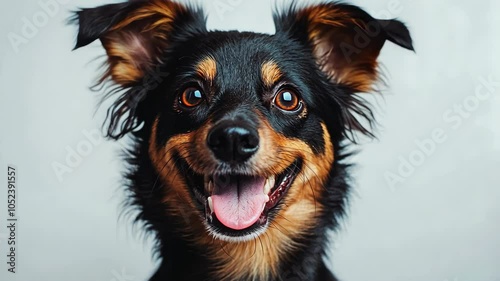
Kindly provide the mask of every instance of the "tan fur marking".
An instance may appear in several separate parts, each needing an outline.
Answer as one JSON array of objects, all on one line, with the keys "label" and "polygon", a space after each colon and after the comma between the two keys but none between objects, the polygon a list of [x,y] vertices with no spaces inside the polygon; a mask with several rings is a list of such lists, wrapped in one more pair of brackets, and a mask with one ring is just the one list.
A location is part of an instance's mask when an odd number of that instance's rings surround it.
[{"label": "tan fur marking", "polygon": [[318,6],[314,6],[303,9],[298,15],[299,18],[307,17],[309,24],[309,38],[318,38],[323,35],[324,30],[320,25],[327,25],[331,27],[345,27],[349,24],[353,24],[358,26],[362,26],[362,23],[353,18],[348,12],[343,11],[340,9],[333,9],[329,6],[320,5]]},{"label": "tan fur marking", "polygon": [[[299,139],[289,138],[275,132],[268,122],[261,117],[263,124],[259,130],[261,148],[251,160],[251,165],[259,174],[268,176],[281,173],[299,157],[303,159],[303,168],[290,188],[281,209],[264,234],[253,240],[238,243],[221,241],[209,235],[188,193],[184,178],[171,162],[173,151],[177,151],[195,171],[205,174],[211,172],[215,168],[214,161],[203,142],[210,128],[209,122],[196,131],[172,137],[164,147],[157,147],[154,141],[150,141],[149,152],[152,160],[166,186],[165,204],[170,215],[176,215],[183,218],[186,223],[183,235],[186,239],[206,250],[206,255],[215,260],[217,266],[212,273],[221,281],[240,280],[265,280],[278,275],[278,264],[286,255],[297,247],[296,240],[306,234],[314,227],[323,207],[317,200],[321,195],[334,159],[333,147],[326,126],[322,124],[325,147],[324,154],[315,154],[309,146]],[[153,126],[151,140],[156,139],[158,119]]]},{"label": "tan fur marking", "polygon": [[217,72],[217,64],[214,58],[209,56],[210,57],[206,57],[197,64],[196,69],[197,72],[199,76],[208,81],[212,81],[215,79]]},{"label": "tan fur marking", "polygon": [[[124,20],[114,26],[112,30],[120,29],[134,22],[145,19],[149,19],[152,17],[157,17],[155,20],[148,24],[148,28],[143,30],[148,31],[164,26],[168,26],[174,21],[175,15],[186,10],[184,6],[171,1],[159,0],[151,0],[146,4],[140,7],[132,13]],[[166,34],[161,35],[165,36]]]},{"label": "tan fur marking", "polygon": [[[179,170],[175,166],[173,156],[176,151],[181,157],[186,157],[187,151],[183,148],[190,137],[188,134],[175,136],[168,141],[166,147],[157,147],[156,143],[158,119],[154,122],[149,147],[149,155],[162,180],[168,188],[164,190],[166,194],[163,201],[166,205],[168,214],[180,217],[188,222],[192,214],[184,212],[187,210],[194,210],[195,207],[188,192],[187,186],[184,180],[184,175],[181,175]],[[172,152],[172,148],[177,148],[177,150]]]},{"label": "tan fur marking", "polygon": [[105,48],[109,58],[110,67],[108,71],[114,81],[119,84],[123,85],[127,85],[133,82],[140,80],[143,75],[142,71],[141,66],[133,63],[135,59],[132,53],[128,49],[127,51],[127,46],[117,41],[107,40],[103,40],[103,44]]},{"label": "tan fur marking", "polygon": [[273,87],[281,78],[282,77],[282,73],[280,69],[277,64],[273,61],[268,61],[264,63],[263,62],[261,70],[261,74],[262,82],[263,80],[265,86],[269,88]]}]

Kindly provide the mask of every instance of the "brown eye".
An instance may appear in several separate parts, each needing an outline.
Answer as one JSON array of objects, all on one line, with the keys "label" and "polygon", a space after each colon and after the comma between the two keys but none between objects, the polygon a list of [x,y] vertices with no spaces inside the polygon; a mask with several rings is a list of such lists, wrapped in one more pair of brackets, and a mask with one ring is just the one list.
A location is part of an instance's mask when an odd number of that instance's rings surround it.
[{"label": "brown eye", "polygon": [[284,90],[279,91],[274,100],[274,104],[279,108],[285,111],[294,111],[298,109],[300,107],[301,103],[299,98],[297,94],[294,92],[288,89],[284,89]]},{"label": "brown eye", "polygon": [[191,87],[184,90],[184,91],[181,96],[180,95],[179,101],[182,105],[189,108],[194,107],[200,104],[204,99],[204,95],[201,90],[198,89],[193,87]]}]

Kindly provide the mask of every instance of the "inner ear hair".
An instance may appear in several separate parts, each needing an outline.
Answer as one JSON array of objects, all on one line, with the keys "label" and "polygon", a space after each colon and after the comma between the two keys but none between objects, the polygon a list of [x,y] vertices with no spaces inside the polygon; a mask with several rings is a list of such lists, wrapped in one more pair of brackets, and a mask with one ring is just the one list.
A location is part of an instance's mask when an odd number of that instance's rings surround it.
[{"label": "inner ear hair", "polygon": [[135,1],[124,3],[107,5],[91,9],[83,9],[77,12],[75,18],[79,25],[79,31],[76,48],[84,46],[97,39],[101,41],[108,57],[107,63],[109,67],[103,76],[103,80],[109,76],[117,84],[126,87],[136,84],[157,64],[161,63],[162,56],[169,44],[169,38],[177,31],[182,32],[183,28],[188,29],[193,25],[197,25],[199,29],[204,30],[205,26],[205,20],[203,14],[198,11],[192,11],[185,6],[181,4],[167,0],[153,0],[149,1]]},{"label": "inner ear hair", "polygon": [[356,92],[370,92],[378,77],[377,66],[378,68],[377,58],[386,40],[390,41],[404,48],[413,50],[412,40],[408,30],[404,24],[396,20],[378,20],[372,17],[360,8],[352,5],[331,2],[300,8],[294,6],[283,13],[275,15],[275,21],[277,32],[286,32],[291,36],[303,41],[311,47],[313,55],[318,65],[323,72],[332,82],[350,87]]}]

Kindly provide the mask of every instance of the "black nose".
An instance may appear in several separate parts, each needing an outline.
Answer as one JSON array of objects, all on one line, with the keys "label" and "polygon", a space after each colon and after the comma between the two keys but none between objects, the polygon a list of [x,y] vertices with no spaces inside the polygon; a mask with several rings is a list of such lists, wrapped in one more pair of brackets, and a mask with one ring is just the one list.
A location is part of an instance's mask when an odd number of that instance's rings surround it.
[{"label": "black nose", "polygon": [[223,122],[215,126],[208,135],[207,140],[208,145],[218,159],[227,162],[238,162],[240,163],[245,161],[249,158],[258,150],[259,140],[257,131],[248,126],[239,124],[232,121],[226,121],[228,122]]}]

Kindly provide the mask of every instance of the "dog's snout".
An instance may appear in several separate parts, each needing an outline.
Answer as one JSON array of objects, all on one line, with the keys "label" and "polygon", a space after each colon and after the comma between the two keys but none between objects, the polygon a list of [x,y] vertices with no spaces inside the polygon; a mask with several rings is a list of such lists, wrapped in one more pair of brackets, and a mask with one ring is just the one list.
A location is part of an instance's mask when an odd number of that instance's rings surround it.
[{"label": "dog's snout", "polygon": [[240,163],[245,161],[253,155],[258,150],[259,142],[258,132],[254,129],[247,125],[244,125],[233,122],[222,122],[213,128],[208,135],[207,140],[207,144],[217,158],[222,161],[235,163]]}]

